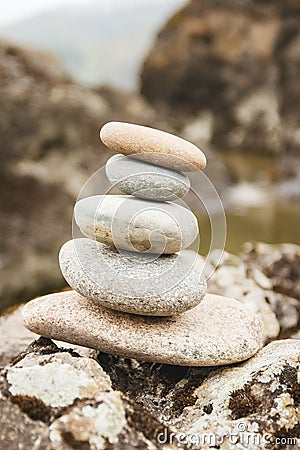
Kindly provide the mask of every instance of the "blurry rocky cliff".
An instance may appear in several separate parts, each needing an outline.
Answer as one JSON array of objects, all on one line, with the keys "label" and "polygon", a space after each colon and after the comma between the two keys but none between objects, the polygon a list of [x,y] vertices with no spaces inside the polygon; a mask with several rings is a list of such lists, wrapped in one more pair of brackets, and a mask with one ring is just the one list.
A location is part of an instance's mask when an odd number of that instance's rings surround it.
[{"label": "blurry rocky cliff", "polygon": [[[57,60],[52,56],[18,48],[2,42],[0,46],[0,204],[1,211],[0,222],[1,243],[0,248],[0,310],[15,301],[64,286],[57,263],[57,255],[60,245],[71,236],[71,224],[73,204],[83,184],[96,170],[104,164],[110,153],[101,146],[98,135],[100,126],[107,121],[117,119],[155,125],[154,112],[139,96],[113,96],[107,88],[98,93],[74,83],[64,71]],[[118,98],[117,108],[112,103]]]},{"label": "blurry rocky cliff", "polygon": [[191,0],[187,5],[170,19],[159,35],[151,53],[146,59],[142,74],[141,85],[142,93],[153,103],[177,113],[179,123],[189,122],[189,129],[195,139],[198,133],[200,139],[205,140],[220,150],[259,151],[275,154],[299,152],[300,142],[300,112],[299,108],[300,96],[299,84],[300,74],[300,0],[275,1],[263,0]]}]

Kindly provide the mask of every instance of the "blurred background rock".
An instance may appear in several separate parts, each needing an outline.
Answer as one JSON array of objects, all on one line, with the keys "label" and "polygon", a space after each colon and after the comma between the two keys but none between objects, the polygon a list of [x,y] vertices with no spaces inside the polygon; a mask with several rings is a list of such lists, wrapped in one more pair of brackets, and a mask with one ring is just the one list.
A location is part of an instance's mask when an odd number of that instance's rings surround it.
[{"label": "blurred background rock", "polygon": [[[225,205],[228,224],[227,250],[236,254],[245,240],[259,240],[271,243],[287,242],[300,243],[300,108],[300,1],[236,0],[147,0],[63,1],[12,0],[4,8],[0,20],[0,169],[1,180],[0,201],[1,206],[0,227],[0,310],[13,303],[62,288],[65,284],[58,269],[57,253],[61,244],[71,236],[72,207],[81,187],[93,172],[104,164],[110,154],[99,142],[98,131],[102,124],[111,120],[131,121],[175,132],[201,146],[208,155],[208,166],[205,172],[213,181]],[[209,233],[208,219],[200,214],[201,237]]]}]

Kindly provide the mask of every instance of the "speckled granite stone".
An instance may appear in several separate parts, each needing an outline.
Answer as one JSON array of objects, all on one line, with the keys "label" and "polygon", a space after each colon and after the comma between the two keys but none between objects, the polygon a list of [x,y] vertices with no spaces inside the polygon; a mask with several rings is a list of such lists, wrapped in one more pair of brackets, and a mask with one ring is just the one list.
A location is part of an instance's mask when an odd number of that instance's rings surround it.
[{"label": "speckled granite stone", "polygon": [[190,171],[195,171],[204,169],[206,165],[206,158],[203,152],[193,144],[179,137],[160,130],[134,124],[118,122],[109,122],[103,126],[100,132],[100,138],[105,145],[114,151],[166,167],[177,170]]},{"label": "speckled granite stone", "polygon": [[111,157],[106,164],[106,173],[110,182],[122,192],[126,194],[133,195],[138,198],[160,201],[168,201],[183,197],[190,190],[190,180],[184,173],[134,159],[130,157],[119,154]]},{"label": "speckled granite stone", "polygon": [[190,210],[177,204],[169,203],[161,203],[138,199],[131,196],[119,195],[97,195],[82,199],[76,203],[74,210],[75,220],[84,235],[110,246],[115,246],[129,251],[142,252],[148,252],[160,254],[173,254],[190,246],[198,235],[198,226],[196,217]]},{"label": "speckled granite stone", "polygon": [[158,316],[167,316],[185,311],[199,304],[205,294],[206,284],[202,275],[202,266],[197,264],[199,256],[193,252],[185,251],[175,255],[164,255],[157,258],[148,260],[145,256],[133,253],[121,254],[116,250],[90,239],[82,238],[69,241],[63,245],[59,255],[60,266],[63,274],[70,286],[82,295],[105,307],[125,312],[143,315]]},{"label": "speckled granite stone", "polygon": [[72,291],[49,295],[33,300],[23,307],[23,318],[25,326],[35,333],[51,338],[93,348],[105,352],[136,358],[140,360],[171,364],[197,366],[214,366],[233,363],[247,359],[253,355],[262,347],[263,341],[262,322],[239,302],[225,297],[209,295],[194,309],[176,316],[165,318],[144,317],[122,313],[104,308]]}]

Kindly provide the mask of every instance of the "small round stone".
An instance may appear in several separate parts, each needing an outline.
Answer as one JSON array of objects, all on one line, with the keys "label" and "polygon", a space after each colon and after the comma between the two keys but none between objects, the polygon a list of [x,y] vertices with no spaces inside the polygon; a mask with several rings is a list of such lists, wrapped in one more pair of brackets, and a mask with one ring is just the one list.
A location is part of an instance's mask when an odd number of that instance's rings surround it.
[{"label": "small round stone", "polygon": [[189,250],[175,255],[166,255],[153,259],[147,259],[144,255],[132,253],[122,254],[115,249],[86,238],[82,238],[69,241],[63,245],[59,257],[60,268],[66,280],[72,288],[85,297],[105,307],[129,313],[154,316],[165,316],[179,313],[187,310],[199,304],[205,294],[206,284],[202,275],[202,269],[197,264],[199,256]]},{"label": "small round stone", "polygon": [[191,211],[177,204],[169,203],[161,203],[137,199],[131,196],[119,195],[99,195],[85,198],[76,203],[74,210],[75,220],[81,231],[85,236],[94,239],[107,245],[130,251],[163,254],[173,254],[190,246],[198,236],[198,228],[197,219]]},{"label": "small round stone", "polygon": [[168,201],[183,197],[190,190],[190,180],[184,173],[141,161],[117,153],[106,162],[106,173],[110,182],[121,191],[126,194],[133,195],[139,198],[160,201]]},{"label": "small round stone", "polygon": [[151,163],[177,170],[188,171],[195,171],[204,169],[206,165],[206,158],[203,152],[193,144],[175,135],[159,130],[134,124],[119,122],[109,122],[103,126],[100,132],[100,137],[102,141],[106,146],[115,151],[122,154],[147,161]]},{"label": "small round stone", "polygon": [[138,359],[138,360],[187,366],[217,366],[239,362],[247,359],[254,355],[263,345],[263,335],[262,324],[258,317],[239,302],[230,298],[207,294],[202,302],[193,309],[178,315],[166,318],[160,318],[137,316],[107,309],[81,296],[73,291],[69,291],[45,296],[34,300],[25,305],[23,309],[23,318],[25,326],[30,330],[45,337],[74,344],[93,348],[99,351]]}]

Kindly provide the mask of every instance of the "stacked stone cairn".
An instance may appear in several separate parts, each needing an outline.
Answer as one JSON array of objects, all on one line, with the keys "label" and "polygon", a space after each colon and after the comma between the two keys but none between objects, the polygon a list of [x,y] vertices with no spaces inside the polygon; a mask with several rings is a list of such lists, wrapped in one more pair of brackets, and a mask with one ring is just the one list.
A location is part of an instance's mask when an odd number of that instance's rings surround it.
[{"label": "stacked stone cairn", "polygon": [[59,260],[62,273],[69,284],[75,290],[45,296],[30,302],[23,309],[24,325],[31,330],[46,337],[93,348],[102,351],[147,361],[191,366],[220,365],[245,360],[257,352],[263,344],[262,324],[258,318],[236,300],[205,293],[206,285],[202,272],[203,264],[194,247],[199,234],[197,220],[193,213],[179,202],[190,191],[190,181],[185,172],[201,170],[206,167],[206,158],[202,151],[194,145],[178,137],[165,132],[138,125],[116,122],[110,122],[101,129],[100,136],[105,146],[119,153],[107,160],[106,175],[113,187],[123,194],[97,195],[81,199],[75,204],[74,215],[76,223],[84,237],[73,239],[64,244],[60,252]]}]

